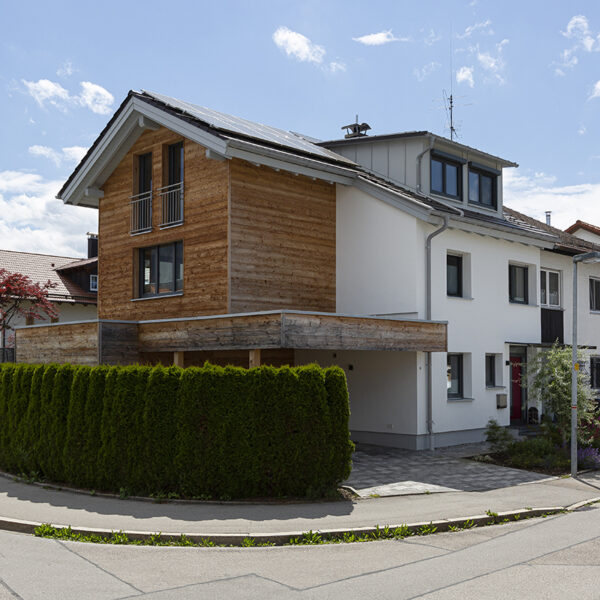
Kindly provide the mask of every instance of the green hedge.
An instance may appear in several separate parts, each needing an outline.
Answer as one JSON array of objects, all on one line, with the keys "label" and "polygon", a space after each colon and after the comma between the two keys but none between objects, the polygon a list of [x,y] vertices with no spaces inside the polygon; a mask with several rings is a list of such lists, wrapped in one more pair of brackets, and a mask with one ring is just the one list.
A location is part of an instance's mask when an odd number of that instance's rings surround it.
[{"label": "green hedge", "polygon": [[345,375],[339,367],[320,368],[316,365],[277,368],[264,366],[248,370],[229,366],[224,368],[208,364],[201,368],[127,366],[123,367],[78,367],[70,365],[0,364],[0,469],[89,488],[130,494],[175,494],[186,497],[221,498],[302,496],[321,497],[349,476],[353,446],[348,432],[349,405]]}]

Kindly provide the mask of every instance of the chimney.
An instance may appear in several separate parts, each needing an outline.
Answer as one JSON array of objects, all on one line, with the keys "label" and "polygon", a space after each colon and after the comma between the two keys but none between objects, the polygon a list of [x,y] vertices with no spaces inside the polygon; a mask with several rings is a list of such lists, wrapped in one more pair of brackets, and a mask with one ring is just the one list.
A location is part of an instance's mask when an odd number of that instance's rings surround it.
[{"label": "chimney", "polygon": [[93,258],[98,256],[98,235],[93,233],[87,233],[88,239],[88,259]]},{"label": "chimney", "polygon": [[551,224],[551,217],[552,211],[545,211],[546,219],[546,225],[550,226]]}]

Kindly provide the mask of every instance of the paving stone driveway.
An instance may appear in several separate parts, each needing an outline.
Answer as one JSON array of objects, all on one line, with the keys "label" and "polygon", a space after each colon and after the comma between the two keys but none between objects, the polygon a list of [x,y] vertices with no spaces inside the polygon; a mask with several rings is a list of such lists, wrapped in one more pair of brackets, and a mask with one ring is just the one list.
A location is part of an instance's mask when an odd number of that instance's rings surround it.
[{"label": "paving stone driveway", "polygon": [[436,492],[463,491],[483,491],[549,479],[547,475],[472,461],[464,457],[484,453],[488,447],[483,443],[441,448],[435,451],[414,451],[381,447],[363,444],[357,444],[353,459],[353,469],[350,477],[345,483],[353,488],[364,498],[372,495],[387,496]]}]

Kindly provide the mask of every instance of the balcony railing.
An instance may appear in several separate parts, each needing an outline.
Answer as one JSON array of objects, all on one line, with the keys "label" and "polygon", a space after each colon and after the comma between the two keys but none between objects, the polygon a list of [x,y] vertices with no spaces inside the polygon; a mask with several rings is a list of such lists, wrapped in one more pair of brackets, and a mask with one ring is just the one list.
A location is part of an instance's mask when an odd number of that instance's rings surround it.
[{"label": "balcony railing", "polygon": [[183,203],[184,199],[183,182],[182,182],[159,188],[158,193],[161,198],[162,209],[160,227],[166,227],[182,223],[183,221]]},{"label": "balcony railing", "polygon": [[131,213],[131,218],[130,233],[132,234],[139,233],[151,230],[152,226],[152,190],[130,197]]}]

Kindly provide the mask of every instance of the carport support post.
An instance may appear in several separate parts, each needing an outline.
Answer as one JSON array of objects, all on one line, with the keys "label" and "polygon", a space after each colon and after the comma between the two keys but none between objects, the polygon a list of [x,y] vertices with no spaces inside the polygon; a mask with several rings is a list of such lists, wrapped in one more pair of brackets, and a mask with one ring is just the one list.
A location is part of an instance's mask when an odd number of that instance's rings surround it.
[{"label": "carport support post", "polygon": [[253,350],[249,350],[249,368],[257,367],[261,365],[261,350],[259,349],[251,349]]},{"label": "carport support post", "polygon": [[173,364],[176,366],[184,368],[184,352],[182,351],[175,351],[173,354]]}]

